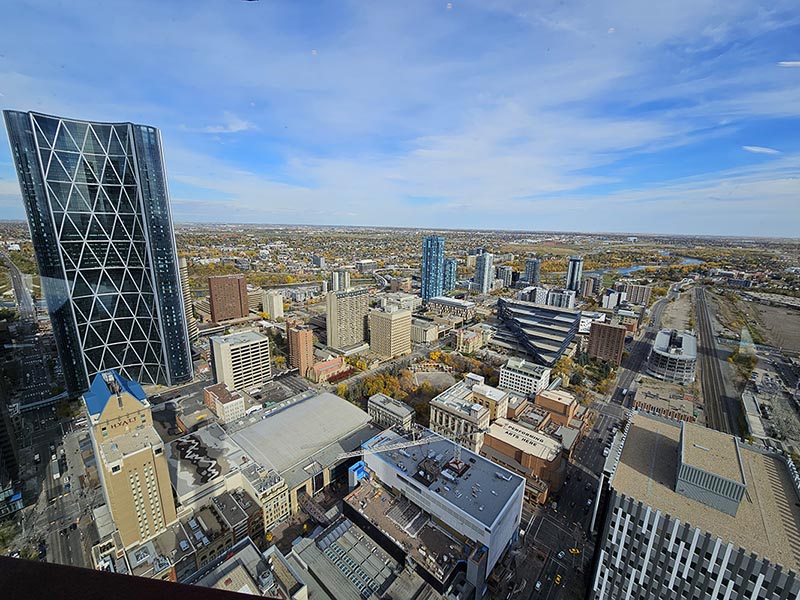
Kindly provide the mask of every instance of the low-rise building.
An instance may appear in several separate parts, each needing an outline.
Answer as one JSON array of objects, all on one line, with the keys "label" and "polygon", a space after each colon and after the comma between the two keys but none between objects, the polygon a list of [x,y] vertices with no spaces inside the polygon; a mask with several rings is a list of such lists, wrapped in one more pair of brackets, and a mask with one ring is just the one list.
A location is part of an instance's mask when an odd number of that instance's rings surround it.
[{"label": "low-rise building", "polygon": [[575,420],[580,405],[571,393],[561,390],[543,390],[536,395],[535,400],[535,404],[541,407],[549,412],[553,421],[563,426],[569,426]]},{"label": "low-rise building", "polygon": [[505,419],[499,419],[490,426],[484,438],[484,443],[480,451],[481,455],[524,477],[526,481],[525,497],[527,502],[542,504],[547,500],[548,495],[559,491],[565,479],[567,462],[563,452],[561,441],[525,425]]},{"label": "low-rise building", "polygon": [[394,292],[385,294],[380,297],[380,304],[381,308],[394,307],[401,309],[415,311],[419,309],[422,305],[422,298],[415,294],[400,292]]},{"label": "low-rise building", "polygon": [[591,326],[593,322],[604,323],[606,320],[606,313],[595,311],[582,311],[578,331],[579,334],[589,334]]},{"label": "low-rise building", "polygon": [[430,426],[433,431],[457,442],[476,453],[483,443],[483,432],[488,428],[490,421],[490,410],[473,399],[472,387],[477,384],[483,384],[483,378],[473,374],[468,374],[466,378],[432,399],[430,403]]},{"label": "low-rise building", "polygon": [[226,424],[241,418],[245,416],[245,401],[241,394],[236,391],[230,392],[225,383],[220,383],[204,388],[204,404],[215,413],[220,423]]},{"label": "low-rise building", "polygon": [[441,296],[437,296],[429,299],[427,303],[428,310],[433,313],[442,316],[452,315],[457,316],[467,321],[469,321],[475,318],[476,305],[474,302]]},{"label": "low-rise building", "polygon": [[532,397],[548,387],[550,381],[551,369],[547,367],[530,362],[520,358],[513,357],[509,359],[505,365],[501,367],[498,387],[516,392],[527,397]]},{"label": "low-rise building", "polygon": [[308,374],[309,379],[316,383],[325,383],[333,377],[342,373],[347,372],[349,368],[343,356],[339,356],[332,359],[316,363],[309,369]]},{"label": "low-rise building", "polygon": [[374,423],[379,426],[385,428],[400,427],[405,430],[409,430],[413,422],[415,413],[414,409],[408,405],[402,402],[380,393],[371,396],[368,400],[367,411]]},{"label": "low-rise building", "polygon": [[412,319],[411,328],[411,339],[413,343],[430,344],[436,341],[439,335],[439,327],[437,323],[418,319]]}]

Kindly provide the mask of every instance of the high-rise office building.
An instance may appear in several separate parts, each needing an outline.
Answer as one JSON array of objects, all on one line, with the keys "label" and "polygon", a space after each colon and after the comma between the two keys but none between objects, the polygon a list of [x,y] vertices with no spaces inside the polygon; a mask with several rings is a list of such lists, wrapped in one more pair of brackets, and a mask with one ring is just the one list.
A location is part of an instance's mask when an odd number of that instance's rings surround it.
[{"label": "high-rise office building", "polygon": [[30,112],[4,111],[5,121],[29,223],[41,281],[68,390],[75,393],[87,390],[93,374],[117,368],[124,376],[145,383],[177,384],[192,379],[191,357],[166,180],[160,133],[155,127],[125,123],[98,123],[72,120]]},{"label": "high-rise office building", "polygon": [[480,292],[485,294],[491,291],[494,280],[493,255],[487,251],[477,256],[475,269],[474,282],[477,288]]},{"label": "high-rise office building", "polygon": [[183,299],[185,315],[189,340],[192,344],[199,339],[199,329],[195,318],[191,293],[188,275],[188,265],[185,257],[179,257],[178,261],[181,289]]},{"label": "high-rise office building", "polygon": [[331,273],[330,280],[329,291],[342,291],[350,288],[350,272],[346,270],[338,270]]},{"label": "high-rise office building", "polygon": [[327,345],[336,349],[343,349],[366,341],[366,320],[369,308],[369,292],[367,288],[328,292],[326,299],[327,316],[326,323]]},{"label": "high-rise office building", "polygon": [[575,291],[576,293],[581,291],[581,286],[583,267],[583,257],[579,256],[572,256],[569,260],[566,282],[565,288],[568,290]]},{"label": "high-rise office building", "polygon": [[411,353],[411,328],[412,314],[411,310],[394,308],[390,305],[384,310],[373,310],[369,312],[370,347],[373,352],[379,355],[391,358]]},{"label": "high-rise office building", "polygon": [[445,259],[444,262],[443,288],[443,292],[447,292],[456,288],[457,274],[457,260],[452,258],[450,259]]},{"label": "high-rise office building", "polygon": [[284,309],[283,304],[284,298],[282,294],[275,292],[270,292],[264,291],[262,298],[263,311],[269,315],[270,319],[275,320],[284,316]]},{"label": "high-rise office building", "polygon": [[598,549],[589,597],[593,600],[635,598],[659,600],[688,599],[710,600],[715,599],[794,600],[800,597],[800,581],[797,576],[800,565],[800,505],[800,477],[790,457],[759,445],[742,442],[733,436],[691,423],[672,421],[644,413],[635,413],[616,437],[601,477],[591,529],[597,528]]},{"label": "high-rise office building", "polygon": [[537,258],[531,258],[526,261],[525,268],[525,279],[531,286],[538,286],[540,282],[541,261]]},{"label": "high-rise office building", "polygon": [[326,267],[326,261],[324,257],[317,255],[312,255],[311,260],[312,266],[317,267],[323,269]]},{"label": "high-rise office building", "polygon": [[424,301],[434,297],[441,296],[443,292],[444,276],[444,249],[445,241],[443,237],[439,236],[428,236],[423,239],[423,247],[421,267],[421,295]]},{"label": "high-rise office building", "polygon": [[211,276],[208,279],[209,291],[209,298],[212,320],[216,322],[243,318],[249,315],[249,303],[247,287],[245,276],[241,274],[233,275]]},{"label": "high-rise office building", "polygon": [[153,425],[151,407],[139,383],[123,378],[118,372],[112,370],[98,373],[83,398],[90,422],[90,435],[97,462],[105,499],[124,546],[129,547],[156,536],[177,520],[176,510],[163,442]]},{"label": "high-rise office building", "polygon": [[255,331],[244,331],[222,336],[215,336],[210,338],[211,346],[211,365],[216,383],[225,383],[230,390],[238,390],[261,386],[272,379],[270,347],[269,338]]},{"label": "high-rise office building", "polygon": [[293,368],[297,368],[300,375],[304,377],[308,375],[308,370],[314,365],[314,358],[313,333],[309,326],[300,324],[299,322],[287,323],[287,343],[289,354],[289,363]]}]

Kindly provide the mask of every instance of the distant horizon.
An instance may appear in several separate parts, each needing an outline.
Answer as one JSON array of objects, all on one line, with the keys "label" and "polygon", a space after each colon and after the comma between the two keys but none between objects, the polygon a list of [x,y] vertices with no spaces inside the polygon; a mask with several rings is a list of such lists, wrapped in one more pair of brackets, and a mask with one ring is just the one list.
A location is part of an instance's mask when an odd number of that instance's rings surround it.
[{"label": "distant horizon", "polygon": [[[327,223],[411,228],[568,231],[645,231],[669,235],[794,239],[800,226],[800,54],[800,5],[794,0],[724,3],[680,0],[655,8],[647,3],[569,3],[547,0],[533,8],[519,0],[395,3],[290,1],[257,2],[194,0],[189,7],[174,2],[75,0],[41,9],[36,2],[23,2],[4,14],[4,49],[0,57],[0,104],[5,108],[100,122],[131,122],[160,129],[175,222]],[[24,218],[9,146],[0,140],[0,218]]]},{"label": "distant horizon", "polygon": [[[774,236],[757,236],[667,232],[663,233],[651,232],[545,230],[527,230],[496,228],[483,229],[467,227],[457,228],[408,226],[325,224],[279,223],[234,222],[226,221],[178,221],[173,219],[173,223],[176,227],[189,225],[196,226],[206,226],[221,225],[233,227],[294,228],[309,228],[330,229],[334,228],[355,229],[397,230],[427,232],[474,232],[489,233],[498,232],[506,234],[561,235],[652,237],[699,238],[720,239],[786,241],[800,243],[800,237]],[[28,223],[26,218],[9,219],[0,217],[0,223]]]}]

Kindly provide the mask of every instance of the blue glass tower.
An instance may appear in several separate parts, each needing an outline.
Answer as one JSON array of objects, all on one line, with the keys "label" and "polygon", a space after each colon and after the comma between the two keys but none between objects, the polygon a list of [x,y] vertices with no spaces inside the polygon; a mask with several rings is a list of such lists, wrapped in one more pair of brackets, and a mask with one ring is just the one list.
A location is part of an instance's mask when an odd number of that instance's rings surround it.
[{"label": "blue glass tower", "polygon": [[87,391],[91,378],[98,372],[115,369],[129,379],[146,383],[174,384],[192,380],[192,365],[166,181],[160,134],[156,128],[128,123],[98,123],[72,120],[29,112],[3,111],[27,215],[43,289],[68,390],[74,394]]},{"label": "blue glass tower", "polygon": [[443,237],[439,236],[428,236],[423,239],[423,247],[421,269],[421,295],[424,302],[434,297],[441,296],[443,292],[444,270],[444,247],[445,241]]},{"label": "blue glass tower", "polygon": [[444,264],[443,291],[446,292],[453,290],[456,286],[457,274],[457,259],[445,259]]}]

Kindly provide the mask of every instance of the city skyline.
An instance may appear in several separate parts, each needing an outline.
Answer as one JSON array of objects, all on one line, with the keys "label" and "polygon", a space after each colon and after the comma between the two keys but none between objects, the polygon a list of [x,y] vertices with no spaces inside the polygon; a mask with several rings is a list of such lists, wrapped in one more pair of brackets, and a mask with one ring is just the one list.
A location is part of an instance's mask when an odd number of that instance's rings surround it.
[{"label": "city skyline", "polygon": [[[534,230],[632,232],[784,237],[794,235],[797,163],[797,86],[800,70],[791,42],[800,27],[796,7],[785,1],[765,11],[749,2],[728,6],[692,2],[662,14],[645,7],[550,7],[535,16],[509,2],[485,6],[465,1],[401,7],[236,3],[223,7],[196,3],[189,14],[179,7],[154,4],[114,7],[122,27],[113,23],[107,6],[70,5],[69,29],[58,7],[44,17],[26,5],[7,15],[9,44],[0,60],[2,106],[92,120],[150,122],[164,131],[166,163],[177,222],[213,222],[278,223],[354,226],[415,226],[421,211],[429,228],[516,229],[525,222]],[[0,219],[22,219],[24,212],[7,147],[0,148]],[[139,43],[142,20],[157,29],[158,43]],[[37,53],[23,52],[35,29],[48,34]],[[126,77],[114,82],[103,76],[111,64],[126,64]],[[187,34],[213,42],[199,49],[184,41]],[[74,35],[76,29],[106,34]]]}]

